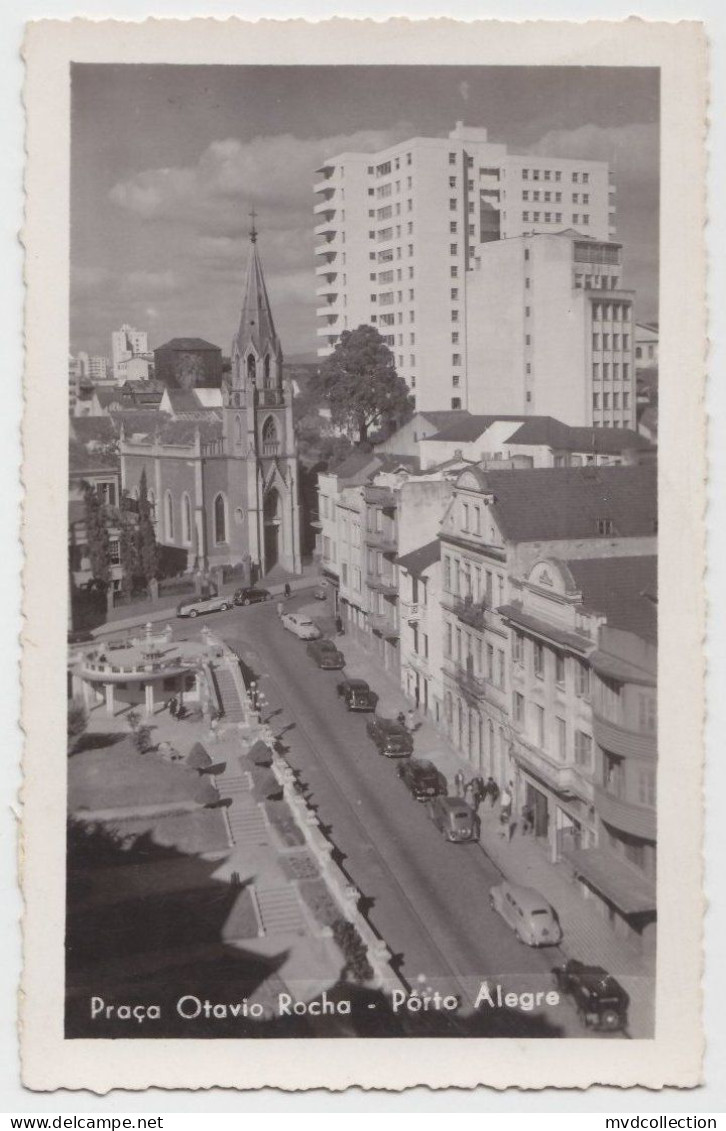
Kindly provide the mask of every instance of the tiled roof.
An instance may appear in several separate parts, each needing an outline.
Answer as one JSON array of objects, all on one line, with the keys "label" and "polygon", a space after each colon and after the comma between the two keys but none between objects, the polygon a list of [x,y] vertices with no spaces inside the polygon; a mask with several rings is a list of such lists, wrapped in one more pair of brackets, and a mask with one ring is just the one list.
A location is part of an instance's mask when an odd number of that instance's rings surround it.
[{"label": "tiled roof", "polygon": [[133,409],[113,412],[109,415],[118,434],[120,434],[122,426],[127,437],[136,434],[150,434],[163,427],[170,419],[169,414],[151,409]]},{"label": "tiled roof", "polygon": [[355,450],[345,457],[341,463],[334,466],[330,469],[330,473],[335,475],[342,479],[347,479],[357,475],[366,467],[373,464],[378,468],[380,459],[374,453]]},{"label": "tiled roof", "polygon": [[116,402],[122,404],[124,399],[121,389],[116,387],[112,388],[104,387],[94,387],[94,393],[99,403],[102,407],[106,407],[110,404]]},{"label": "tiled roof", "polygon": [[162,345],[155,348],[154,353],[158,350],[210,350],[219,351],[219,347],[200,338],[194,338],[179,337],[170,340]]},{"label": "tiled roof", "polygon": [[583,597],[583,603],[589,610],[606,615],[608,625],[633,633],[649,641],[657,640],[657,558],[652,556],[576,560],[568,560],[567,564]]},{"label": "tiled roof", "polygon": [[656,532],[657,508],[657,468],[655,462],[644,465],[565,468],[550,468],[492,471],[472,468],[461,474],[476,476],[483,491],[494,495],[493,509],[505,539],[512,542],[545,541],[591,538],[600,536],[598,521],[609,522],[610,533],[603,530],[602,536],[618,537],[651,536]]},{"label": "tiled roof", "polygon": [[487,428],[496,421],[511,421],[515,423],[521,423],[525,419],[524,414],[514,415],[473,415],[467,414],[463,418],[447,425],[426,440],[472,442],[477,440]]},{"label": "tiled roof", "polygon": [[427,568],[440,559],[440,541],[436,539],[396,559],[398,565],[412,574],[419,575]]},{"label": "tiled roof", "polygon": [[518,429],[508,437],[506,443],[517,444],[541,445],[572,452],[589,452],[605,454],[618,454],[624,451],[645,449],[650,446],[646,440],[636,432],[629,429],[574,427],[565,424],[550,416],[527,418]]},{"label": "tiled roof", "polygon": [[199,431],[202,441],[206,442],[216,439],[220,439],[222,435],[222,422],[216,419],[205,421],[179,419],[170,421],[160,430],[159,439],[161,443],[174,444],[193,444],[197,431]]},{"label": "tiled roof", "polygon": [[463,418],[469,417],[471,415],[467,410],[459,409],[457,410],[451,410],[419,411],[416,415],[423,417],[430,423],[441,429]]}]

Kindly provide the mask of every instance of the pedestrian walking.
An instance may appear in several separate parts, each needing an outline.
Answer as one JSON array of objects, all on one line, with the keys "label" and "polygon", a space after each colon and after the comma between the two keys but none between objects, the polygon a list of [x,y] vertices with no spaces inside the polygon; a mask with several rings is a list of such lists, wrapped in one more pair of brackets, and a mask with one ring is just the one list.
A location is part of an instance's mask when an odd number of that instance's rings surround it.
[{"label": "pedestrian walking", "polygon": [[485,784],[485,791],[490,800],[491,807],[494,808],[498,799],[500,791],[498,786],[493,777],[489,775]]},{"label": "pedestrian walking", "polygon": [[344,633],[343,623],[342,619],[340,615],[338,615],[335,620],[336,629],[337,635],[342,636]]},{"label": "pedestrian walking", "polygon": [[284,610],[284,604],[282,601],[278,601],[276,608],[278,617],[282,617]]},{"label": "pedestrian walking", "polygon": [[406,717],[403,711],[400,711],[397,716],[397,721],[401,727],[406,727]]},{"label": "pedestrian walking", "polygon": [[460,769],[455,775],[454,779],[457,795],[463,798],[464,794],[464,790],[465,780],[463,772]]},{"label": "pedestrian walking", "polygon": [[500,796],[501,814],[502,821],[508,821],[511,816],[512,806],[512,796],[509,787],[505,787],[502,791]]},{"label": "pedestrian walking", "polygon": [[168,702],[168,707],[170,715],[175,718],[177,714],[179,706],[179,702],[176,696],[172,696]]},{"label": "pedestrian walking", "polygon": [[413,710],[409,709],[406,715],[406,723],[407,729],[411,732],[413,732],[415,725],[415,716]]},{"label": "pedestrian walking", "polygon": [[507,831],[508,833],[508,840],[511,842],[513,838],[516,831],[517,825],[516,821],[509,820]]},{"label": "pedestrian walking", "polygon": [[481,776],[477,775],[473,779],[471,784],[472,788],[472,803],[475,810],[478,811],[479,807],[483,802],[486,795],[486,789],[485,784]]},{"label": "pedestrian walking", "polygon": [[287,581],[284,586],[284,593],[285,599],[289,599],[291,595],[291,586]]}]

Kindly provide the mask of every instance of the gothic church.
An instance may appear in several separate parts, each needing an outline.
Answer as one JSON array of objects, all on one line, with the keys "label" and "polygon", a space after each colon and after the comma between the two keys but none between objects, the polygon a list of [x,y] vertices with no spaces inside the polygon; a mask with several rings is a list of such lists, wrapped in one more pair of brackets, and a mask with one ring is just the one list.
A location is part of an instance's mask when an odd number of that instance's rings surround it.
[{"label": "gothic church", "polygon": [[220,389],[166,390],[154,431],[145,435],[122,433],[120,446],[122,486],[131,497],[137,496],[142,472],[146,473],[148,495],[154,507],[158,543],[178,550],[181,569],[205,571],[216,566],[247,564],[261,578],[278,565],[290,573],[301,573],[298,464],[292,414],[292,387],[283,377],[282,350],[275,328],[253,227],[250,233],[250,251],[239,328],[232,342],[231,371]]}]

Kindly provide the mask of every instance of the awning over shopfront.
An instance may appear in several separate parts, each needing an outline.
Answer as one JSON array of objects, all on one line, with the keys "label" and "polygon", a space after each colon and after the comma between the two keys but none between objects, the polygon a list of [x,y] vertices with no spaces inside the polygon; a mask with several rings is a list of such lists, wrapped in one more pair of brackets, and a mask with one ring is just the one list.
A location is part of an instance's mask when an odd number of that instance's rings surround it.
[{"label": "awning over shopfront", "polygon": [[655,882],[616,859],[613,854],[597,848],[589,849],[565,848],[562,855],[573,867],[577,875],[626,915],[641,914],[656,911]]}]

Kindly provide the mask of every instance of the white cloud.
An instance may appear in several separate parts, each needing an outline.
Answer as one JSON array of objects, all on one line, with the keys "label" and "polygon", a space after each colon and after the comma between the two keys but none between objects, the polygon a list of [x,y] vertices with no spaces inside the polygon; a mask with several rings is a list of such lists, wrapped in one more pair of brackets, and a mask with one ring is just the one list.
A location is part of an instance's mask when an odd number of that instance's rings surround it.
[{"label": "white cloud", "polygon": [[587,125],[571,130],[553,130],[527,149],[535,154],[608,161],[618,183],[621,180],[641,183],[654,182],[658,175],[658,158],[659,136],[657,124],[634,124],[615,127],[601,127],[594,125]]},{"label": "white cloud", "polygon": [[148,295],[155,295],[179,290],[180,281],[176,273],[170,270],[157,272],[141,270],[126,273],[121,280],[123,291],[130,294],[137,295],[141,293]]},{"label": "white cloud", "polygon": [[410,134],[413,128],[404,122],[384,131],[370,130],[318,139],[300,139],[288,134],[255,138],[247,142],[232,138],[211,142],[194,166],[145,170],[113,186],[109,196],[114,203],[144,219],[185,220],[203,228],[216,219],[234,230],[247,227],[249,210],[254,206],[260,214],[261,226],[267,229],[282,224],[280,213],[290,212],[310,214],[315,171],[323,159],[347,150],[370,151],[383,148]]}]

